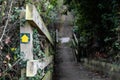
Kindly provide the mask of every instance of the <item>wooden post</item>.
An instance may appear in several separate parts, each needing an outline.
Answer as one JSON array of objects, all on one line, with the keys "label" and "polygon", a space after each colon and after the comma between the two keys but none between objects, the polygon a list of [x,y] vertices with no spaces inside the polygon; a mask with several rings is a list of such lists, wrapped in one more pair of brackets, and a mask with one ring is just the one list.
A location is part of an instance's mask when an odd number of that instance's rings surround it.
[{"label": "wooden post", "polygon": [[[33,37],[32,39],[33,32],[32,28],[28,22],[26,21],[24,26],[21,26],[20,29],[20,52],[23,53],[24,57],[24,60],[32,60],[33,58]],[[21,18],[22,18],[26,17],[24,16],[25,12],[21,12]]]},{"label": "wooden post", "polygon": [[[32,60],[33,58],[33,49],[32,51],[33,47],[33,42],[32,44],[33,38],[32,37],[33,33],[32,28],[28,22],[26,20],[25,23],[21,23],[19,24],[23,24],[25,25],[21,25],[20,28],[20,51],[23,55],[23,59],[24,61],[28,60]],[[21,11],[20,17],[20,21],[23,19],[25,19],[25,11]],[[21,76],[22,78],[24,74],[25,76],[26,70],[25,68],[24,68],[22,69],[21,70]]]}]

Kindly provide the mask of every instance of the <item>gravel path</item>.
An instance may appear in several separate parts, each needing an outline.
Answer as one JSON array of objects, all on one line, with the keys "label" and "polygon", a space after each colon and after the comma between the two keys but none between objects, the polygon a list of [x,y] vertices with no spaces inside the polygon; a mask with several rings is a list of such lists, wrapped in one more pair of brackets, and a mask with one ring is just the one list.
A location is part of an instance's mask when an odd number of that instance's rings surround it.
[{"label": "gravel path", "polygon": [[[61,43],[58,47],[57,52],[55,56],[55,66],[54,64],[55,68],[54,73],[53,80],[108,80],[110,79],[105,79],[101,78],[99,75],[95,75],[97,74],[85,69],[81,64],[76,62],[75,57],[72,51],[72,48],[70,48],[69,42],[67,43]],[[64,23],[65,22],[61,28],[61,31],[59,33],[60,38],[65,37],[70,37],[71,39],[72,35],[72,28],[73,27],[69,26],[69,22],[67,23],[66,24],[67,18],[66,16]]]}]

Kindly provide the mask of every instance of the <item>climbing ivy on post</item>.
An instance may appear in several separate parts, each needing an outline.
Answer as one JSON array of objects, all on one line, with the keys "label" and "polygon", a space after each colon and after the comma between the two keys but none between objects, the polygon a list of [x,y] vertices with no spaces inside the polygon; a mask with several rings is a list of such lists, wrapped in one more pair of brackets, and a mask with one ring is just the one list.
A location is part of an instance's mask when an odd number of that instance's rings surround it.
[{"label": "climbing ivy on post", "polygon": [[45,57],[45,53],[41,50],[40,41],[40,35],[37,30],[38,29],[34,29],[33,32],[33,48],[34,60],[36,60],[41,59]]}]

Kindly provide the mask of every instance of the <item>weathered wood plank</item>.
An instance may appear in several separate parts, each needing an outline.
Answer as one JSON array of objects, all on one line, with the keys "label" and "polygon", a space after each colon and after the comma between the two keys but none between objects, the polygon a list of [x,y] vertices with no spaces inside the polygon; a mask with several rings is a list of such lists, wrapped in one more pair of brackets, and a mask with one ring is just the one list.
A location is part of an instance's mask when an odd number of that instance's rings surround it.
[{"label": "weathered wood plank", "polygon": [[49,50],[49,46],[46,46],[45,50],[44,50],[47,57],[50,55]]},{"label": "weathered wood plank", "polygon": [[77,45],[78,45],[78,40],[75,34],[73,32],[73,37]]},{"label": "weathered wood plank", "polygon": [[30,60],[27,62],[26,73],[27,78],[28,77],[32,77],[36,75],[37,74],[37,70],[40,69],[42,70],[46,67],[51,63],[53,62],[53,56],[49,56],[51,57],[48,57],[44,59],[42,60],[44,61],[36,60]]},{"label": "weathered wood plank", "polygon": [[52,80],[52,72],[50,71],[48,71],[45,75],[42,80]]},{"label": "weathered wood plank", "polygon": [[[33,50],[32,49],[33,49],[33,38],[32,39],[33,31],[32,28],[29,23],[26,21],[24,26],[20,26],[20,34],[21,36],[20,35],[21,43],[20,43],[20,52],[23,53],[24,56],[24,60],[32,60],[33,59]],[[24,16],[25,15],[25,12],[21,12],[21,15],[20,15],[22,19]],[[27,41],[27,37],[29,38],[28,42],[26,42]],[[29,36],[27,36],[26,34],[29,34]],[[25,38],[24,37],[25,37]],[[24,38],[24,39],[23,39]]]},{"label": "weathered wood plank", "polygon": [[26,71],[26,76],[29,77],[34,77],[37,73],[38,68],[37,65],[39,61],[37,60],[30,60],[27,62]]},{"label": "weathered wood plank", "polygon": [[38,68],[43,69],[49,65],[49,64],[53,62],[53,56],[51,56],[49,57],[44,59],[44,61],[38,63]]},{"label": "weathered wood plank", "polygon": [[32,25],[38,29],[40,33],[44,34],[50,42],[52,45],[53,43],[53,41],[44,23],[37,10],[34,5],[30,4],[27,4],[26,7],[26,20],[28,20]]},{"label": "weathered wood plank", "polygon": [[74,39],[72,39],[72,43],[74,48],[76,48],[77,44],[76,46]]}]

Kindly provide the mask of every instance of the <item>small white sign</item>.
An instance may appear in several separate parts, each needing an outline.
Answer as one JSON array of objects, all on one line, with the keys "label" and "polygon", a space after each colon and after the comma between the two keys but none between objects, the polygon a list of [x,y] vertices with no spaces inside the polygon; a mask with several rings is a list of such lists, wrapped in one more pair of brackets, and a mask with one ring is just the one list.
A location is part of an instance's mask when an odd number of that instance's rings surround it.
[{"label": "small white sign", "polygon": [[60,38],[61,43],[68,43],[70,41],[70,37],[62,37],[64,38]]}]

